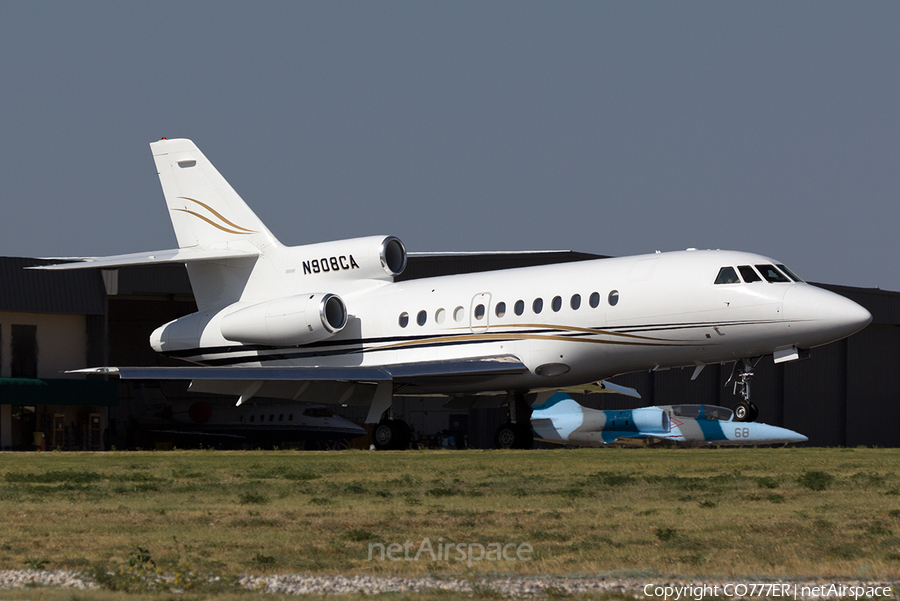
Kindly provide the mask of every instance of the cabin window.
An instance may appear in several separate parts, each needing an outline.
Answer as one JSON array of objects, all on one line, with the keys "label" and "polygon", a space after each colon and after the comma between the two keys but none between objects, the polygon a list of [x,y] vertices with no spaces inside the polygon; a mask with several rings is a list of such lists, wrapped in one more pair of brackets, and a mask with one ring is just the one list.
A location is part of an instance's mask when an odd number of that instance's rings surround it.
[{"label": "cabin window", "polygon": [[475,319],[479,321],[484,319],[485,313],[485,306],[482,304],[480,304],[475,307],[474,314]]},{"label": "cabin window", "polygon": [[293,414],[289,414],[288,419],[288,421],[292,421],[293,419]]},{"label": "cabin window", "polygon": [[427,313],[425,310],[421,310],[417,315],[417,324],[420,326],[424,326],[427,320]]},{"label": "cabin window", "polygon": [[762,264],[764,265],[756,265],[757,270],[761,273],[766,280],[771,283],[790,283],[790,279],[780,272],[772,265]]},{"label": "cabin window", "polygon": [[444,308],[440,308],[436,311],[435,316],[435,322],[438,324],[442,324],[445,320],[446,316],[446,312]]},{"label": "cabin window", "polygon": [[244,421],[244,415],[240,415],[239,418],[239,422],[243,423]]},{"label": "cabin window", "polygon": [[499,302],[495,307],[495,313],[496,317],[500,318],[505,316],[506,310],[506,306],[505,302]]},{"label": "cabin window", "polygon": [[453,317],[454,321],[458,322],[462,322],[465,316],[465,310],[462,306],[458,306],[458,307],[454,309]]},{"label": "cabin window", "polygon": [[542,298],[536,298],[533,302],[533,311],[535,314],[539,314],[542,312],[543,306],[543,302]]},{"label": "cabin window", "polygon": [[285,414],[279,414],[279,418],[278,420],[279,422],[283,421],[284,415]]},{"label": "cabin window", "polygon": [[759,282],[763,280],[748,264],[743,266],[739,266],[738,268],[743,279],[747,283]]},{"label": "cabin window", "polygon": [[251,415],[250,417],[250,421],[251,423],[255,422],[255,415]]},{"label": "cabin window", "polygon": [[551,303],[551,307],[554,312],[556,312],[560,311],[562,304],[562,300],[560,296],[557,296],[552,299]]},{"label": "cabin window", "polygon": [[614,290],[609,293],[608,298],[608,302],[610,306],[616,306],[619,300],[619,292],[616,290]]},{"label": "cabin window", "polygon": [[715,280],[715,284],[725,284],[742,283],[734,268],[730,266],[726,266],[721,268]]},{"label": "cabin window", "polygon": [[581,296],[578,294],[574,294],[571,298],[570,303],[570,307],[574,310],[579,310],[581,303]]},{"label": "cabin window", "polygon": [[589,303],[591,308],[598,308],[600,301],[600,296],[598,292],[593,292],[589,298]]},{"label": "cabin window", "polygon": [[787,275],[794,281],[800,283],[804,282],[803,280],[783,264],[778,264],[777,266],[781,271]]},{"label": "cabin window", "polygon": [[408,326],[409,320],[409,314],[406,312],[404,312],[400,314],[399,320],[399,324],[401,328],[405,328]]},{"label": "cabin window", "polygon": [[524,312],[525,305],[523,300],[519,300],[515,303],[514,307],[514,311],[517,316],[521,316]]},{"label": "cabin window", "polygon": [[270,416],[269,421],[272,422],[274,421],[274,414],[270,414]]}]

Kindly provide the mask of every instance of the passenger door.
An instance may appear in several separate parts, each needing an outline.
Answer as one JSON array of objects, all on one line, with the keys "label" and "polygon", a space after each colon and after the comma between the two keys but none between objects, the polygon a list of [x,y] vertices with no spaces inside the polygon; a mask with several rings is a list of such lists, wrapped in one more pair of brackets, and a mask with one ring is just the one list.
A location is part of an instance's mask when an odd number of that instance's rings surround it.
[{"label": "passenger door", "polygon": [[491,293],[484,292],[475,295],[472,300],[470,308],[470,330],[474,333],[481,333],[486,332],[489,328],[489,322]]}]

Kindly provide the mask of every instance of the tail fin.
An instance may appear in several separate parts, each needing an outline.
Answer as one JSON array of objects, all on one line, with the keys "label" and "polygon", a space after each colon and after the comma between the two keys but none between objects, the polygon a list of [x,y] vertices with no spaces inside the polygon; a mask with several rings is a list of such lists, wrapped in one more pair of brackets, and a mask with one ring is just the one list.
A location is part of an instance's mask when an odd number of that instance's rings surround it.
[{"label": "tail fin", "polygon": [[278,241],[190,139],[163,139],[150,144],[160,180],[178,243],[180,248],[212,248],[244,240],[259,249],[269,245],[279,245]]},{"label": "tail fin", "polygon": [[[272,276],[271,260],[283,247],[257,216],[190,139],[164,139],[150,144],[179,248],[201,251],[221,251],[225,249],[246,252],[245,258],[187,263],[187,269],[198,308],[202,310],[273,292],[267,285],[277,291],[278,280]],[[255,272],[254,286],[249,282]],[[260,261],[259,256],[267,256],[266,260]]]},{"label": "tail fin", "polygon": [[193,143],[186,139],[162,140],[150,144],[178,243],[179,249],[126,254],[107,257],[91,257],[79,262],[40,266],[41,269],[55,269],[110,268],[126,266],[177,263],[185,264],[199,311],[226,306],[238,301],[256,301],[288,295],[284,283],[279,276],[279,267],[287,255],[287,251]]}]

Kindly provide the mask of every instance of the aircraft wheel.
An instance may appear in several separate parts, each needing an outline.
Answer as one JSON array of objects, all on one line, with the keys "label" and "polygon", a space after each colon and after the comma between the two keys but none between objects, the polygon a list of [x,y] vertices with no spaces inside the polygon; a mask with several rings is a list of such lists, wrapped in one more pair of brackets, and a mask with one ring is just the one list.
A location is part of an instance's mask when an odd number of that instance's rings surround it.
[{"label": "aircraft wheel", "polygon": [[408,447],[410,439],[410,430],[408,425],[403,420],[386,420],[377,424],[373,432],[373,444],[377,450],[402,450]]},{"label": "aircraft wheel", "polygon": [[734,412],[734,417],[735,421],[742,422],[752,421],[750,416],[752,412],[750,403],[744,401],[740,401],[735,405]]},{"label": "aircraft wheel", "polygon": [[510,422],[506,422],[499,427],[495,435],[495,444],[497,449],[530,449],[533,445],[533,435],[530,424],[514,424]]},{"label": "aircraft wheel", "polygon": [[750,411],[748,419],[746,421],[752,422],[756,421],[758,417],[759,411],[756,405],[751,402],[750,405]]},{"label": "aircraft wheel", "polygon": [[515,448],[517,433],[515,425],[510,422],[506,422],[499,427],[495,435],[495,446],[499,449],[508,449]]}]

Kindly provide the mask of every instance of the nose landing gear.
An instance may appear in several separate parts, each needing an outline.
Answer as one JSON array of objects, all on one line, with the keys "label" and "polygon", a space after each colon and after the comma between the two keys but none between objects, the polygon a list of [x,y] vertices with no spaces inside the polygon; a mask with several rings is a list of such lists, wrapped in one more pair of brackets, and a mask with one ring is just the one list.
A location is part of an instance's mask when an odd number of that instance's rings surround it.
[{"label": "nose landing gear", "polygon": [[751,381],[754,375],[754,368],[756,363],[751,363],[750,359],[744,358],[739,362],[735,362],[733,370],[726,385],[733,382],[733,393],[737,395],[739,389],[742,400],[735,404],[734,415],[735,420],[741,422],[751,422],[756,420],[758,416],[758,409],[755,404],[751,401],[750,387]]}]

